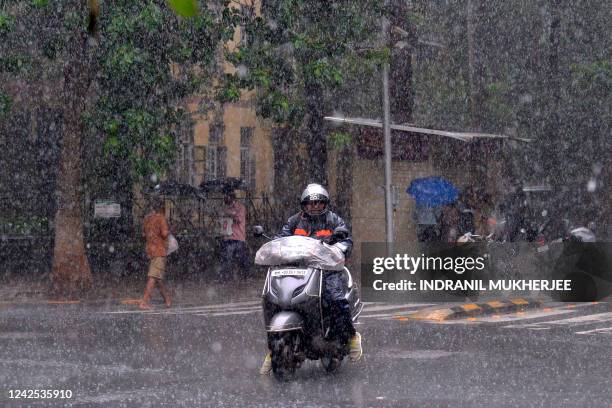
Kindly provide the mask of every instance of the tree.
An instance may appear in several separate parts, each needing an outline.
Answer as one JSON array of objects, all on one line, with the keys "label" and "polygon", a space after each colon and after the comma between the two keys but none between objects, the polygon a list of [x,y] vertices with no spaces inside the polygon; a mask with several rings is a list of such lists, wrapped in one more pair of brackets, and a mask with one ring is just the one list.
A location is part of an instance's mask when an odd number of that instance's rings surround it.
[{"label": "tree", "polygon": [[51,277],[56,291],[62,294],[71,294],[77,291],[90,288],[92,284],[91,270],[86,256],[83,235],[81,172],[82,164],[79,153],[82,149],[81,142],[83,138],[84,126],[81,117],[87,104],[87,97],[95,74],[94,61],[90,49],[98,30],[99,5],[96,0],[91,0],[88,5],[78,1],[66,4],[69,13],[77,16],[88,15],[87,30],[79,24],[73,24],[69,31],[70,40],[66,46],[67,62],[63,71],[64,78],[62,96],[63,108],[63,135],[60,156],[60,169],[57,187],[57,208],[55,218],[55,239]]},{"label": "tree", "polygon": [[352,71],[360,70],[363,65],[374,65],[382,58],[388,58],[388,53],[382,45],[374,43],[380,31],[381,2],[376,1],[356,2],[341,0],[318,0],[308,1],[273,0],[262,2],[261,16],[257,16],[253,9],[243,9],[241,24],[246,32],[246,40],[233,51],[227,53],[227,58],[236,68],[235,73],[226,76],[224,86],[220,94],[222,100],[234,101],[239,98],[241,89],[257,89],[255,103],[257,112],[261,117],[269,119],[278,125],[298,132],[302,141],[307,145],[307,173],[311,181],[327,183],[327,143],[323,117],[339,104],[336,98],[340,89],[349,79]]},{"label": "tree", "polygon": [[[233,19],[226,0],[209,8],[199,7],[199,12],[188,19],[179,18],[160,0],[153,0],[142,3],[124,0],[108,1],[100,11],[96,2],[70,1],[55,3],[43,0],[0,3],[0,35],[4,36],[2,66],[13,68],[5,71],[9,81],[10,100],[20,99],[16,84],[25,88],[26,94],[36,97],[36,88],[47,88],[48,103],[61,108],[61,127],[62,137],[57,190],[57,209],[54,222],[55,236],[52,277],[57,290],[63,293],[75,293],[91,285],[91,274],[83,243],[83,205],[82,194],[89,184],[83,178],[84,138],[102,140],[107,160],[123,159],[130,164],[128,173],[122,176],[135,178],[164,173],[172,161],[176,125],[181,119],[180,98],[201,88],[209,77],[219,41],[228,39],[233,32]],[[22,98],[13,107],[17,109],[33,102],[30,98]]]}]

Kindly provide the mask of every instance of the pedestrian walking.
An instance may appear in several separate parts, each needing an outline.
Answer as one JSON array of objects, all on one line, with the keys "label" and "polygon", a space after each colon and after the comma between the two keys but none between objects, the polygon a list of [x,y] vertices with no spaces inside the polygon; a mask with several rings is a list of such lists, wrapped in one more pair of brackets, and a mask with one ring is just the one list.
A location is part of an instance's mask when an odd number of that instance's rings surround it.
[{"label": "pedestrian walking", "polygon": [[439,206],[429,206],[424,204],[416,203],[413,214],[413,218],[417,226],[417,238],[419,242],[434,242],[440,240],[438,221],[441,214],[441,210]]},{"label": "pedestrian walking", "polygon": [[147,310],[151,309],[150,300],[153,290],[157,286],[165,303],[165,307],[171,307],[172,303],[171,297],[164,281],[166,265],[168,242],[168,237],[170,233],[168,223],[165,216],[165,202],[159,198],[155,198],[152,202],[152,212],[145,217],[143,224],[143,235],[146,240],[146,252],[149,259],[149,265],[147,277],[147,281],[142,299],[139,305],[140,310]]},{"label": "pedestrian walking", "polygon": [[220,279],[224,281],[230,278],[236,268],[240,268],[238,274],[242,279],[248,277],[250,268],[249,267],[248,252],[245,240],[246,236],[246,207],[236,199],[235,191],[227,190],[224,195],[224,207],[223,214],[226,234],[221,243],[221,264]]}]

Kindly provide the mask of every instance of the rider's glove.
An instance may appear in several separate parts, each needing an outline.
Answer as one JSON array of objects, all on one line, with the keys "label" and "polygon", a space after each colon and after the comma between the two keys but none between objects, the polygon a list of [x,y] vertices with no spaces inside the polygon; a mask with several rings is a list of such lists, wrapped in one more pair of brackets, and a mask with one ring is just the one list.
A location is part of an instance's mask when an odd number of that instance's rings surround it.
[{"label": "rider's glove", "polygon": [[333,246],[340,249],[346,256],[346,254],[348,249],[348,245],[344,243],[340,242],[337,243],[333,245]]}]

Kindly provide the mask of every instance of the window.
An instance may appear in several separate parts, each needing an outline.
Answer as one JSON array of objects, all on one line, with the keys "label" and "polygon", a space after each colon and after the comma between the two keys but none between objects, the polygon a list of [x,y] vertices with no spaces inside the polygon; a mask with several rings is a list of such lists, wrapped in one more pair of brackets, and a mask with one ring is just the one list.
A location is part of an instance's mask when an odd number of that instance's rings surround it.
[{"label": "window", "polygon": [[223,139],[223,135],[224,127],[223,123],[214,123],[209,126],[209,145],[218,145],[222,143]]},{"label": "window", "polygon": [[206,169],[206,146],[195,146],[194,149],[194,166],[195,178],[199,184],[201,182],[205,179]]},{"label": "window", "polygon": [[241,127],[240,130],[240,146],[243,147],[250,147],[251,145],[253,136],[254,128],[250,127]]},{"label": "window", "polygon": [[205,153],[201,154],[205,157],[205,172],[204,179],[208,181],[216,179],[225,178],[226,176],[227,148],[221,145],[223,141],[223,136],[224,126],[222,122],[217,122],[210,125],[209,130],[209,142],[205,149]]},{"label": "window", "polygon": [[216,179],[221,179],[226,177],[227,148],[225,146],[209,145],[206,148],[205,175],[205,180],[208,181]]},{"label": "window", "polygon": [[175,178],[179,183],[190,184],[194,184],[194,161],[193,138],[193,134],[194,128],[191,120],[186,120],[179,125],[177,129],[177,139],[179,144],[176,165]]},{"label": "window", "polygon": [[251,148],[253,138],[254,128],[250,127],[241,127],[240,134],[240,177],[253,192],[256,186],[256,163],[253,152]]},{"label": "window", "polygon": [[247,19],[252,21],[254,17],[255,13],[253,6],[249,6],[244,4],[240,4],[240,13],[243,20],[240,25],[239,32],[240,36],[239,43],[240,46],[247,46],[251,44],[251,39],[249,33],[247,32],[246,25],[244,21]]}]

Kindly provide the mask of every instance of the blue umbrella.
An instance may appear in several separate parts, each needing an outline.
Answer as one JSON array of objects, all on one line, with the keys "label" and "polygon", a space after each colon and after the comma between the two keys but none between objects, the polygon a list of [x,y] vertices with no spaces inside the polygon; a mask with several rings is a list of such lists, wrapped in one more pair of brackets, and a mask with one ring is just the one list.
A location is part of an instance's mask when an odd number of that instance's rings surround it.
[{"label": "blue umbrella", "polygon": [[450,181],[438,176],[432,176],[430,177],[414,179],[406,191],[409,194],[413,197],[418,205],[423,205],[429,207],[434,207],[452,203],[456,201],[460,192]]}]

